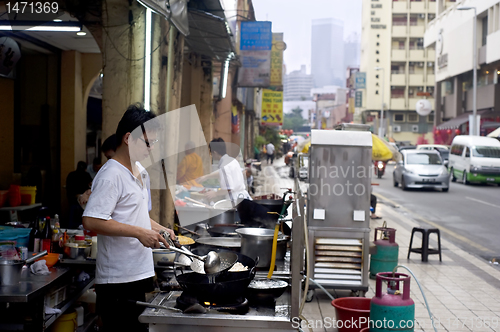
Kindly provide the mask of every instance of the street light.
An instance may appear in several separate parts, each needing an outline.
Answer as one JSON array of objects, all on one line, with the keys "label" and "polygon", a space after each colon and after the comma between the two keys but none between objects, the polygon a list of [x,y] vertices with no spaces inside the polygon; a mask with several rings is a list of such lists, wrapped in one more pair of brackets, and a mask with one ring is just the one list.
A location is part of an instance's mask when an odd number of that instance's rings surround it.
[{"label": "street light", "polygon": [[381,118],[379,127],[378,132],[378,136],[380,137],[384,137],[384,129],[383,131],[384,123],[384,79],[385,73],[384,68],[380,67],[375,67],[375,70],[378,71],[382,71],[382,77],[381,96]]},{"label": "street light", "polygon": [[457,10],[474,10],[473,31],[473,114],[472,121],[470,121],[469,126],[470,130],[469,131],[469,135],[476,136],[478,135],[477,130],[477,98],[477,35],[476,31],[477,19],[477,12],[476,7],[458,7]]}]

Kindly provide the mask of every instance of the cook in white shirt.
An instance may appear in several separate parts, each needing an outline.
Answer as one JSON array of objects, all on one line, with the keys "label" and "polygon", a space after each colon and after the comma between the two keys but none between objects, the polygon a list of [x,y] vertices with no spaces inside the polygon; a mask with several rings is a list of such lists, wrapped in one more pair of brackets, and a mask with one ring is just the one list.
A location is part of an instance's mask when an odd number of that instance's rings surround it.
[{"label": "cook in white shirt", "polygon": [[[118,145],[115,156],[100,169],[93,182],[92,191],[83,214],[83,224],[85,228],[98,234],[98,251],[96,263],[96,280],[97,308],[106,329],[115,330],[146,331],[148,327],[139,323],[138,317],[143,310],[132,304],[128,301],[145,301],[145,292],[152,291],[152,278],[155,274],[151,248],[160,248],[160,241],[169,246],[159,231],[167,231],[173,239],[175,236],[172,230],[160,225],[149,217],[149,175],[139,162],[149,156],[149,152],[156,140],[156,129],[153,113],[145,111],[140,105],[132,105],[126,111],[117,128],[117,137]],[[148,121],[148,133],[143,127]]]}]

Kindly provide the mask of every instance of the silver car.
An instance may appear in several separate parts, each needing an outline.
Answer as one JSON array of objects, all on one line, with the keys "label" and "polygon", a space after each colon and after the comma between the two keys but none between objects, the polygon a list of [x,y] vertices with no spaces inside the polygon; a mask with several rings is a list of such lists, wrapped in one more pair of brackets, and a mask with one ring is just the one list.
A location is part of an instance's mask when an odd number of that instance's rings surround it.
[{"label": "silver car", "polygon": [[402,152],[403,160],[397,163],[393,173],[393,183],[395,187],[398,187],[400,183],[403,190],[410,188],[435,188],[442,189],[443,192],[449,192],[450,177],[447,169],[443,164],[442,158],[437,151],[425,150],[403,150]]}]

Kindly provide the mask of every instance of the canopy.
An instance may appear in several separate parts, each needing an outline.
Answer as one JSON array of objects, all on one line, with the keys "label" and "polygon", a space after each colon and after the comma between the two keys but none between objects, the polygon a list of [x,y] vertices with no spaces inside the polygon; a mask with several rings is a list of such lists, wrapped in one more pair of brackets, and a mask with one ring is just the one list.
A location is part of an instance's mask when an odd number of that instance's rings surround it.
[{"label": "canopy", "polygon": [[500,137],[500,127],[498,128],[490,133],[490,134],[487,135],[487,137],[498,138]]},{"label": "canopy", "polygon": [[398,160],[400,156],[399,152],[391,145],[385,140],[380,138],[376,135],[372,134],[372,159],[378,161],[387,161],[391,159]]}]

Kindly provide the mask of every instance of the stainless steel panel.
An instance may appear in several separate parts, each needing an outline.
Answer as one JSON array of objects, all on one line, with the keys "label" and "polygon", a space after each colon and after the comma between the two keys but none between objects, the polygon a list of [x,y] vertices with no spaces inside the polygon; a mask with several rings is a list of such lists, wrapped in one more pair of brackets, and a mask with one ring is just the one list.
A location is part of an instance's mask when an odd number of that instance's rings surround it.
[{"label": "stainless steel panel", "polygon": [[[372,147],[365,147],[312,145],[310,149],[308,202],[308,226],[313,227],[336,227],[365,228],[369,227],[371,181],[372,171]],[[314,213],[316,209],[325,211],[325,220],[314,219]],[[354,221],[354,213],[356,211],[364,211],[364,221]],[[363,132],[349,132],[353,134]]]}]

